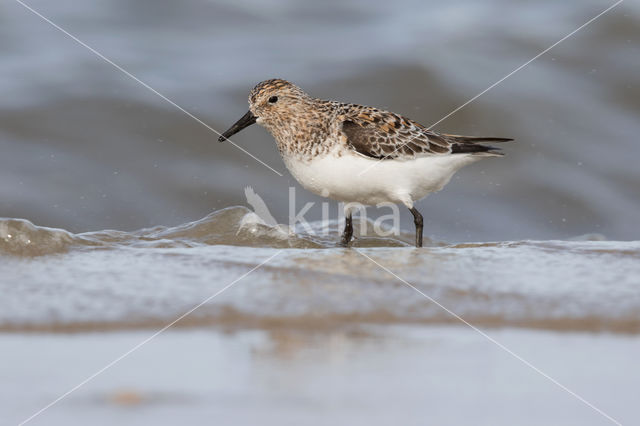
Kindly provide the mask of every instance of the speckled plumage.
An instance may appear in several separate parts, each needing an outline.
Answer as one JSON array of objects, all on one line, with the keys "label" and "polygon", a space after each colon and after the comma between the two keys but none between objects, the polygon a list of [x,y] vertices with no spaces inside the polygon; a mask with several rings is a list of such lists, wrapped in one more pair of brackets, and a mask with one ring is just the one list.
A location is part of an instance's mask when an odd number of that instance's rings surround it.
[{"label": "speckled plumage", "polygon": [[[313,98],[293,84],[281,79],[270,79],[262,82],[255,86],[248,97],[252,112],[258,117],[258,123],[266,127],[276,139],[281,154],[297,156],[308,161],[318,155],[326,153],[338,146],[372,158],[390,160],[394,159],[405,160],[426,155],[445,155],[455,153],[484,152],[495,152],[496,148],[478,144],[480,142],[500,142],[512,140],[501,138],[479,138],[437,133],[409,119],[397,114],[372,107]],[[270,106],[268,100],[272,96],[278,96],[279,101]]]},{"label": "speckled plumage", "polygon": [[[249,96],[249,112],[220,137],[220,142],[255,122],[265,127],[274,136],[279,151],[288,169],[303,187],[319,195],[348,203],[356,202],[366,205],[375,205],[386,202],[401,203],[408,207],[413,214],[416,227],[416,246],[422,246],[422,217],[414,206],[414,202],[442,189],[457,170],[480,159],[502,155],[493,147],[482,142],[506,142],[512,139],[468,137],[435,132],[401,115],[371,107],[313,98],[293,84],[281,79],[272,79],[261,82],[252,89]],[[341,243],[347,245],[352,236],[350,211],[346,211],[347,222]]]}]

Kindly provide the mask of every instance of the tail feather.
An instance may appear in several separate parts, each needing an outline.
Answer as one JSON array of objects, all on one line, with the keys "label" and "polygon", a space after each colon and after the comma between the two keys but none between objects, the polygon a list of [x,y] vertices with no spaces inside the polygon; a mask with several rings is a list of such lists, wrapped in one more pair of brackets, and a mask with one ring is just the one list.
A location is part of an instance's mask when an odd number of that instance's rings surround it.
[{"label": "tail feather", "polygon": [[485,137],[465,136],[459,135],[443,134],[450,142],[455,143],[471,143],[471,144],[475,143],[488,142],[501,143],[513,141],[514,139],[510,138],[490,137]]},{"label": "tail feather", "polygon": [[444,134],[443,135],[451,144],[452,153],[491,153],[497,155],[503,155],[495,151],[500,151],[500,148],[482,144],[487,142],[500,143],[513,141],[513,138],[485,137],[480,137]]}]

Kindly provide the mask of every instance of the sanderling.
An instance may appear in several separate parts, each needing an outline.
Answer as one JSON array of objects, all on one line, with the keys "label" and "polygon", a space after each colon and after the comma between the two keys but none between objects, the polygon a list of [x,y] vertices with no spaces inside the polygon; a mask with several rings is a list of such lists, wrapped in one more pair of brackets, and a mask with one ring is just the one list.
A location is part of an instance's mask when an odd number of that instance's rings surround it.
[{"label": "sanderling", "polygon": [[[422,247],[423,217],[413,204],[431,193],[441,190],[461,167],[487,157],[501,156],[497,148],[482,144],[486,142],[507,142],[513,139],[490,137],[474,137],[437,133],[411,120],[394,113],[371,107],[313,98],[292,83],[281,79],[270,79],[257,84],[251,91],[249,97],[249,111],[219,138],[220,143],[253,123],[263,124],[276,140],[278,149],[289,171],[304,188],[318,195],[347,203],[360,203],[364,205],[375,205],[385,202],[405,205],[413,214],[416,234],[415,243],[417,247]],[[345,207],[345,223],[341,244],[347,246],[353,235],[351,208]]]}]

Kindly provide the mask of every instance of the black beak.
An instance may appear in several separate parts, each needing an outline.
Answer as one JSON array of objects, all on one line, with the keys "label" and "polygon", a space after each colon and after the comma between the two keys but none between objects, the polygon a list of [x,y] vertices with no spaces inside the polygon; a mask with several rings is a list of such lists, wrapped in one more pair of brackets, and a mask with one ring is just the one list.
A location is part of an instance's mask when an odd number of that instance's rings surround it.
[{"label": "black beak", "polygon": [[225,132],[218,138],[218,142],[224,142],[228,138],[233,135],[239,132],[245,128],[255,123],[258,118],[250,111],[249,111]]}]

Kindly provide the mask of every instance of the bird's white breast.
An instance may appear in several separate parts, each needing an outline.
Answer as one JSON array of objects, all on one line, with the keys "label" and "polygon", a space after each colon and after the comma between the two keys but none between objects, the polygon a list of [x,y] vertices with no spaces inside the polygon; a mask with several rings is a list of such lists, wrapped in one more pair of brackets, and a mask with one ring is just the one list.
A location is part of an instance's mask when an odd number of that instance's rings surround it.
[{"label": "bird's white breast", "polygon": [[409,206],[430,193],[438,191],[448,182],[457,170],[484,157],[470,154],[439,155],[427,156],[406,160],[379,160],[366,157],[343,148],[308,160],[286,155],[284,159],[286,166],[299,183],[306,189],[318,195],[346,202],[357,202],[367,205],[374,205],[384,202],[402,203]]}]

